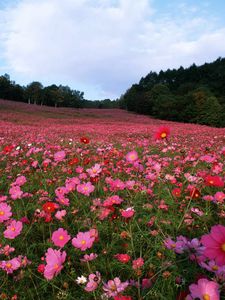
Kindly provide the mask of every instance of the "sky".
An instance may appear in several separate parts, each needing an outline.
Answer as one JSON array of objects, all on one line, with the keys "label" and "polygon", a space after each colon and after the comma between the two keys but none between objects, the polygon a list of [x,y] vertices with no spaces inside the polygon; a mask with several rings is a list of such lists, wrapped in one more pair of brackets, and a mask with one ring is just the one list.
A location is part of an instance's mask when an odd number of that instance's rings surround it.
[{"label": "sky", "polygon": [[33,81],[39,81],[45,86],[52,84],[62,84],[84,92],[85,98],[91,100],[108,98],[113,99],[119,98],[132,84],[136,83],[150,72],[189,66],[194,63],[198,65],[213,61],[220,57],[225,57],[225,0],[219,0],[163,0],[42,0],[0,0],[0,75],[8,73],[11,79],[22,85],[26,85]]}]

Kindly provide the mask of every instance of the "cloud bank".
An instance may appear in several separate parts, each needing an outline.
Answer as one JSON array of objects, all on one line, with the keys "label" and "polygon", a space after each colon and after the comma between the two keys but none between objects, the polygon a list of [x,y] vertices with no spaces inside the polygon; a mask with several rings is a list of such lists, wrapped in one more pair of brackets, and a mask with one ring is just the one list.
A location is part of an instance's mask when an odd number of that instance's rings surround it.
[{"label": "cloud bank", "polygon": [[27,82],[38,79],[44,83],[60,83],[67,84],[74,88],[84,90],[86,98],[104,98],[109,97],[113,98],[118,97],[133,83],[137,82],[150,71],[159,71],[160,69],[175,68],[181,65],[188,66],[194,62],[198,64],[213,60],[225,54],[225,28],[217,26],[215,21],[195,12],[199,9],[195,7],[184,10],[185,3],[177,8],[179,17],[173,18],[172,14],[161,14],[159,9],[156,9],[154,1],[142,0],[137,1],[129,0],[38,0],[19,0],[16,5],[0,12],[2,32],[0,36],[0,45],[10,74],[23,78]]}]

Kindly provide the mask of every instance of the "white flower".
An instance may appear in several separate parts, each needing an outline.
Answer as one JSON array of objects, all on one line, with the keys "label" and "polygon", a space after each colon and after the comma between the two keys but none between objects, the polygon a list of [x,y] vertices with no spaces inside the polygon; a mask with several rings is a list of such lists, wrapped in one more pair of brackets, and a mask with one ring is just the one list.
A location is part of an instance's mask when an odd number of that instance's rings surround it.
[{"label": "white flower", "polygon": [[86,277],[82,275],[81,277],[77,277],[76,281],[78,285],[79,284],[85,284],[87,282],[87,278]]},{"label": "white flower", "polygon": [[16,150],[20,150],[20,148],[22,147],[18,146],[17,145]]}]

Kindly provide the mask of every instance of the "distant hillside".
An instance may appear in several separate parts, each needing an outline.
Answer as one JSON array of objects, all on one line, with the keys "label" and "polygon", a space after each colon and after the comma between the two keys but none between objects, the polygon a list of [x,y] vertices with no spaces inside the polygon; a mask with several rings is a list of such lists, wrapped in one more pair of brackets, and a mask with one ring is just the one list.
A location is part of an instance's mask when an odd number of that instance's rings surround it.
[{"label": "distant hillside", "polygon": [[199,66],[193,65],[186,69],[182,68],[157,72],[151,72],[145,77],[141,78],[139,84],[132,85],[120,99],[120,108],[139,113],[153,116],[161,119],[202,124],[220,127],[225,127],[225,58],[218,58],[216,61]]}]

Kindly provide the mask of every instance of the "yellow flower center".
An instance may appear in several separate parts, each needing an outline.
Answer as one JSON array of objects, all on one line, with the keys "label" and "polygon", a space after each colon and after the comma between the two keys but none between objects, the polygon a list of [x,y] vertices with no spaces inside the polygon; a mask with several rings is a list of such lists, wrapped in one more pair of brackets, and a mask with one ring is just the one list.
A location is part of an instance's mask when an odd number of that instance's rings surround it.
[{"label": "yellow flower center", "polygon": [[4,211],[0,211],[0,216],[3,216],[4,215]]},{"label": "yellow flower center", "polygon": [[210,180],[209,183],[212,184],[215,182],[212,180]]},{"label": "yellow flower center", "polygon": [[168,135],[164,132],[162,133],[161,134],[161,138],[164,138]]},{"label": "yellow flower center", "polygon": [[59,265],[57,264],[56,265],[55,263],[54,268],[56,271],[59,267]]},{"label": "yellow flower center", "polygon": [[114,284],[112,284],[111,288],[110,286],[111,291],[116,291],[117,289],[116,285]]},{"label": "yellow flower center", "polygon": [[7,263],[6,266],[7,268],[11,268],[12,266],[12,264],[11,263]]},{"label": "yellow flower center", "polygon": [[217,271],[218,270],[218,266],[216,265],[215,264],[212,268],[213,271]]},{"label": "yellow flower center", "polygon": [[86,242],[87,241],[83,240],[81,242],[82,245],[86,244]]},{"label": "yellow flower center", "polygon": [[15,231],[16,230],[15,227],[11,227],[11,231]]},{"label": "yellow flower center", "polygon": [[224,244],[223,243],[221,247],[222,251],[224,251],[225,253],[225,243]]},{"label": "yellow flower center", "polygon": [[203,296],[203,300],[210,300],[210,296],[208,294],[204,294]]},{"label": "yellow flower center", "polygon": [[59,237],[60,240],[63,240],[64,238],[63,234],[62,236],[61,234]]}]

